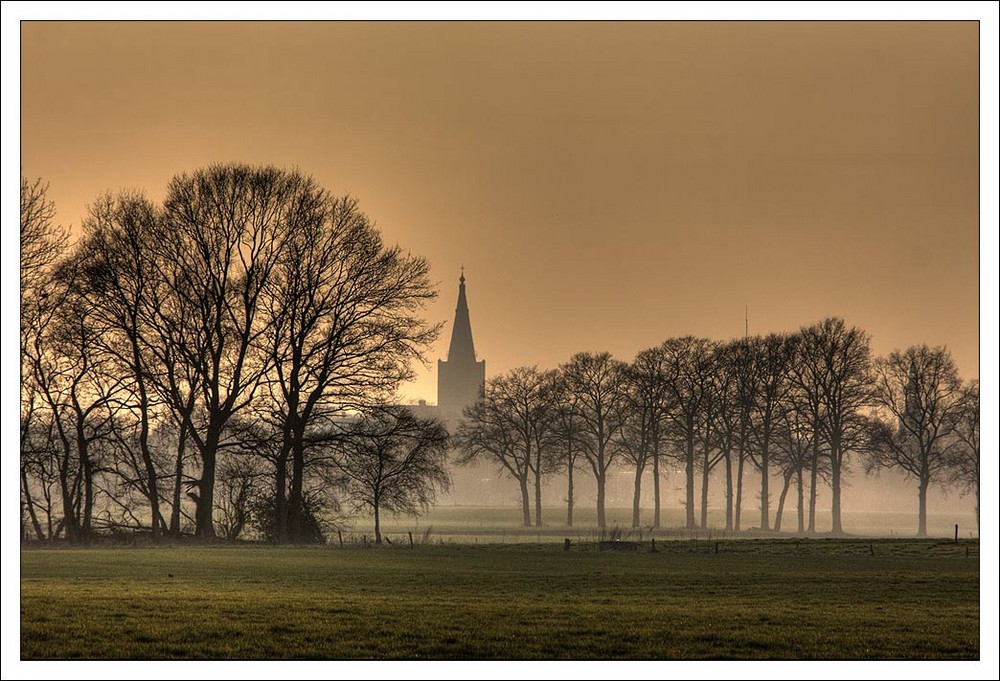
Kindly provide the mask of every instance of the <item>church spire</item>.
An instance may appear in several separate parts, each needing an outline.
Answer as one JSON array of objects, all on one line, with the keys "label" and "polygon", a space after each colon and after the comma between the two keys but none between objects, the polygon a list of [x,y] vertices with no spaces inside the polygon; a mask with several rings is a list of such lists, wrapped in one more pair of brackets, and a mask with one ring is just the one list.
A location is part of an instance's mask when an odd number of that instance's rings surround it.
[{"label": "church spire", "polygon": [[465,363],[475,363],[476,358],[472,334],[465,288],[464,266],[463,265],[460,281],[458,298],[448,355],[448,362]]},{"label": "church spire", "polygon": [[461,417],[464,409],[482,396],[485,382],[485,360],[477,361],[472,335],[465,285],[464,266],[460,275],[458,298],[447,360],[438,360],[438,406],[444,419],[450,422],[457,422]]}]

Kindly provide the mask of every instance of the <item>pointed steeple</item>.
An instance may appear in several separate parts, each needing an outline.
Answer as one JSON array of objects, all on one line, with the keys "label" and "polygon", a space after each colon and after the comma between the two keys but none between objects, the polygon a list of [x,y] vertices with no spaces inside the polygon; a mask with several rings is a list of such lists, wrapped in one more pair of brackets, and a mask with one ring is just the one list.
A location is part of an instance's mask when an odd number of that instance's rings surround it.
[{"label": "pointed steeple", "polygon": [[477,400],[482,394],[485,381],[485,360],[477,360],[473,341],[465,285],[464,266],[459,281],[459,291],[449,350],[447,360],[438,360],[438,405],[442,417],[447,422],[456,422],[462,415],[463,409]]},{"label": "pointed steeple", "polygon": [[458,298],[448,355],[448,361],[458,363],[475,363],[476,359],[465,288],[464,266],[459,281],[460,281]]}]

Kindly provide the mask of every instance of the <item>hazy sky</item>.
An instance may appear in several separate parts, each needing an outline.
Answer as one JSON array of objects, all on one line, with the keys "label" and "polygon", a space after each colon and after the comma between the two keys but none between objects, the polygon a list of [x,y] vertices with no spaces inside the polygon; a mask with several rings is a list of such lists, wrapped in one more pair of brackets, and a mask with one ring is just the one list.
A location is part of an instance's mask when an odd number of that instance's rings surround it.
[{"label": "hazy sky", "polygon": [[[668,22],[180,23],[25,22],[21,26],[21,169],[26,176],[47,179],[62,223],[79,225],[87,204],[106,189],[139,188],[159,200],[170,176],[214,162],[242,161],[298,168],[335,192],[353,194],[389,241],[427,258],[441,291],[427,318],[449,323],[428,360],[446,356],[460,267],[465,266],[475,346],[490,376],[519,365],[555,366],[579,350],[607,350],[624,359],[671,336],[691,334],[723,339],[743,334],[746,305],[751,333],[794,329],[833,314],[870,331],[876,353],[918,343],[949,346],[965,378],[979,375],[979,25],[974,22],[672,23]],[[436,400],[435,368],[404,389],[404,397]]]}]

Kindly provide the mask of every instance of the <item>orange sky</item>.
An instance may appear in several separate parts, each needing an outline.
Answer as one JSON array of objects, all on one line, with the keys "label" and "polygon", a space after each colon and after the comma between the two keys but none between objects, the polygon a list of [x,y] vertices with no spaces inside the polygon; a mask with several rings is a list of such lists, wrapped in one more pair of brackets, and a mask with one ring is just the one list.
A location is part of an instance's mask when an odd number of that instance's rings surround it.
[{"label": "orange sky", "polygon": [[[918,343],[948,345],[966,379],[979,375],[979,26],[976,22],[671,23],[667,22],[183,23],[26,22],[21,25],[21,168],[25,176],[46,178],[63,223],[79,224],[87,203],[106,189],[141,188],[157,200],[172,174],[215,162],[243,161],[299,168],[333,191],[352,193],[388,239],[428,259],[441,294],[427,318],[451,323],[460,265],[465,265],[475,345],[491,376],[519,365],[555,366],[579,350],[608,350],[624,359],[671,336],[691,334],[723,339],[743,334],[745,305],[749,305],[751,333],[790,330],[833,314],[870,331],[876,353]],[[404,397],[437,400],[434,368],[404,389]],[[445,357],[449,327],[428,359]]]}]

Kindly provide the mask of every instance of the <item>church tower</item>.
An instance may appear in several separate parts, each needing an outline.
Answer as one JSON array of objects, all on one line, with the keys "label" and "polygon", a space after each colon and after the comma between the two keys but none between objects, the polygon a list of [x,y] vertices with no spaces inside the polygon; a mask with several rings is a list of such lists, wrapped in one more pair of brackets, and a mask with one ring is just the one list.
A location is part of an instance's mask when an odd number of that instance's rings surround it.
[{"label": "church tower", "polygon": [[485,380],[485,360],[477,361],[474,346],[466,294],[464,268],[460,278],[458,299],[447,360],[438,360],[438,407],[445,421],[454,421],[461,417],[463,409],[481,396]]}]

